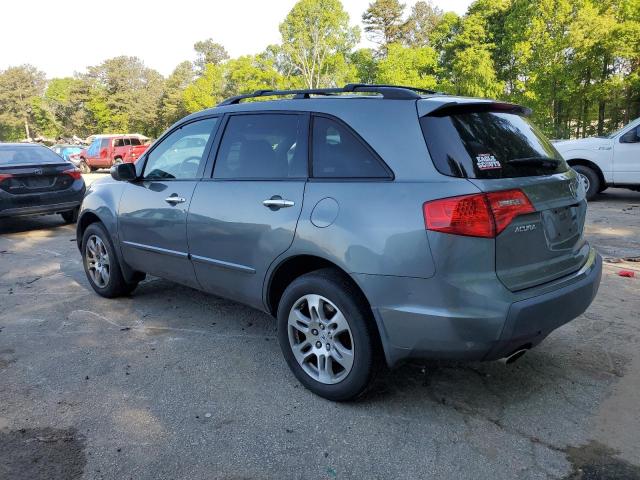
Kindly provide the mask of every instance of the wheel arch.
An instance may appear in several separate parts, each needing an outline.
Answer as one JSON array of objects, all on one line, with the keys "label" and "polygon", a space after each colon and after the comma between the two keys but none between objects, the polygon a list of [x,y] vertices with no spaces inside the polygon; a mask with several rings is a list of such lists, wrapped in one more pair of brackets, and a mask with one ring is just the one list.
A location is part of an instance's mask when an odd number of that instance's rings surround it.
[{"label": "wheel arch", "polygon": [[276,318],[279,300],[289,284],[297,278],[305,274],[315,271],[329,268],[335,270],[359,292],[370,313],[370,318],[374,325],[377,336],[376,341],[384,353],[389,365],[390,360],[384,327],[375,314],[365,292],[355,279],[344,269],[334,262],[325,258],[310,254],[298,254],[283,259],[272,269],[265,283],[264,299],[267,311]]},{"label": "wheel arch", "polygon": [[82,240],[84,233],[89,226],[90,225],[98,222],[104,224],[104,223],[96,213],[91,211],[86,211],[81,213],[81,216],[77,219],[76,236],[76,240],[78,248],[81,249],[82,245]]},{"label": "wheel arch", "polygon": [[602,187],[606,186],[607,182],[601,169],[597,164],[589,160],[581,158],[576,158],[567,161],[567,164],[572,167],[578,165],[584,166],[589,168],[593,170],[598,176]]},{"label": "wheel arch", "polygon": [[326,268],[332,268],[339,272],[352,283],[356,285],[364,297],[366,297],[360,288],[346,271],[335,263],[319,256],[308,254],[297,254],[283,259],[272,269],[265,284],[265,293],[264,297],[267,311],[276,317],[279,301],[287,286],[295,279],[305,274],[318,270]]}]

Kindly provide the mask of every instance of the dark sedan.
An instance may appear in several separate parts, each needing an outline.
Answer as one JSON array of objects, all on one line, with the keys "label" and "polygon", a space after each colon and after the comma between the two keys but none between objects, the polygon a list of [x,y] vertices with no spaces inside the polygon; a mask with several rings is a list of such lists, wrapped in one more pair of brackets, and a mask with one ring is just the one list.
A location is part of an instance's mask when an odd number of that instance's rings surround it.
[{"label": "dark sedan", "polygon": [[70,224],[76,221],[79,208],[85,193],[85,184],[80,172],[75,166],[47,148],[41,145],[0,143],[0,217],[8,217],[30,215],[61,214],[64,220]]}]

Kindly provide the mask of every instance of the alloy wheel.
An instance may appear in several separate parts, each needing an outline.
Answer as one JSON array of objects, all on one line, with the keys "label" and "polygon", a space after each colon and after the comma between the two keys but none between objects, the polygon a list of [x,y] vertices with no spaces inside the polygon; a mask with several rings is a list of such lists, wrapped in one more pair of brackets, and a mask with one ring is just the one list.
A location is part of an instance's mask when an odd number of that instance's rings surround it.
[{"label": "alloy wheel", "polygon": [[94,284],[100,288],[104,288],[108,285],[111,271],[109,254],[103,241],[97,235],[91,235],[87,241],[85,252],[85,257],[89,274]]},{"label": "alloy wheel", "polygon": [[313,379],[324,384],[336,384],[345,379],[352,369],[354,358],[354,347],[353,336],[347,319],[334,303],[322,296],[313,294],[308,294],[297,300],[291,309],[288,318],[288,332],[289,344],[295,358],[302,369]]}]

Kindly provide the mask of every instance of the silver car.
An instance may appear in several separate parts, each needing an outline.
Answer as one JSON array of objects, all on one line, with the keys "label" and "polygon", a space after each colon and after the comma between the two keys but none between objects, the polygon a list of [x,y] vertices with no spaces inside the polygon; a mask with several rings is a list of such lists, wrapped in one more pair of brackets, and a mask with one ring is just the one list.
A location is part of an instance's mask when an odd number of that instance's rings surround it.
[{"label": "silver car", "polygon": [[[480,99],[461,98],[405,87],[352,84],[343,88],[293,91],[263,91],[228,99],[217,107],[191,115],[176,123],[134,164],[114,165],[111,178],[90,185],[78,220],[77,239],[90,285],[104,298],[130,294],[147,273],[247,304],[277,317],[279,341],[287,363],[300,382],[315,393],[331,400],[348,400],[363,394],[381,366],[393,367],[410,359],[515,360],[555,329],[583,313],[596,296],[603,262],[583,236],[586,208],[584,186],[545,137],[527,120],[528,110],[516,105]],[[256,102],[242,100],[266,95],[286,98]]]}]

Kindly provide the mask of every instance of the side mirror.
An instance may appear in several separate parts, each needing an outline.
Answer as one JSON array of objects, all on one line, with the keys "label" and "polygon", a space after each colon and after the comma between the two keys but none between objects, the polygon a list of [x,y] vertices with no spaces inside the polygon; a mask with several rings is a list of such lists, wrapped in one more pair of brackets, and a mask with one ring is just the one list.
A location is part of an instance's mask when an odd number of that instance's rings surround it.
[{"label": "side mirror", "polygon": [[137,179],[137,175],[134,163],[121,163],[111,167],[110,171],[111,177],[117,181],[133,181]]}]

